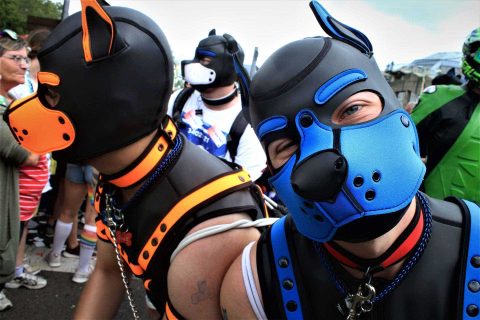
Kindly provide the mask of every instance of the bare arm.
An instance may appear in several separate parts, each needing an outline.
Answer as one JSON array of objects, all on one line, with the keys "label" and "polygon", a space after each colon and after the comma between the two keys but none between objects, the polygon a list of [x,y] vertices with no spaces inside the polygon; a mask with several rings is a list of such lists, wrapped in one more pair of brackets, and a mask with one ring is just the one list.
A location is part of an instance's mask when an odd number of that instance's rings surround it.
[{"label": "bare arm", "polygon": [[81,294],[79,302],[75,311],[74,319],[112,319],[115,315],[123,299],[125,291],[117,261],[115,251],[112,245],[103,241],[97,241],[97,262],[94,270]]},{"label": "bare arm", "polygon": [[[241,319],[257,319],[250,305],[243,281],[242,268],[242,256],[240,255],[234,262],[229,269],[223,281],[221,289],[220,300],[222,315],[224,320]],[[256,259],[255,261],[257,244],[255,243],[250,253],[251,265],[257,289],[260,293],[257,271],[256,273]]]},{"label": "bare arm", "polygon": [[33,166],[37,165],[38,161],[39,161],[40,155],[32,153],[30,153],[27,158],[22,164],[23,165],[29,166]]},{"label": "bare arm", "polygon": [[[241,253],[244,247],[249,243],[258,239],[260,234],[255,228],[235,229],[199,240],[185,247],[173,260],[168,271],[168,293],[174,308],[184,317],[188,319],[222,319],[220,305],[220,290],[222,281],[228,269],[233,262]],[[194,227],[189,233],[209,226],[232,222],[241,219],[251,219],[245,214],[233,214],[208,220]]]}]

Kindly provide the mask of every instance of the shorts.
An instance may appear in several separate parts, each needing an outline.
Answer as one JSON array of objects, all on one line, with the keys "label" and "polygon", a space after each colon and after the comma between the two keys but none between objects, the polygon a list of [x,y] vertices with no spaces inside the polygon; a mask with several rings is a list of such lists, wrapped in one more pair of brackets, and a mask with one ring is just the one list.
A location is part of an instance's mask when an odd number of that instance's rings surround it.
[{"label": "shorts", "polygon": [[82,166],[73,164],[67,164],[65,176],[66,179],[72,182],[80,184],[87,184],[89,187],[94,188],[96,184],[98,174],[95,169],[91,166],[87,165]]}]

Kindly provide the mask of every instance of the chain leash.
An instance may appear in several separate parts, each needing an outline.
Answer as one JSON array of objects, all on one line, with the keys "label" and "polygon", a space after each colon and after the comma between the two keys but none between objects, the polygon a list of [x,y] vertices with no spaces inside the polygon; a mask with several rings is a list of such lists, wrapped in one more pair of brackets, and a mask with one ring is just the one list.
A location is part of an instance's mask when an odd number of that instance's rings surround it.
[{"label": "chain leash", "polygon": [[[123,261],[121,259],[116,236],[117,224],[112,216],[112,208],[110,205],[111,199],[110,195],[106,194],[106,207],[105,209],[108,227],[111,236],[114,242],[114,246],[115,250],[117,263],[119,267],[121,273],[122,279],[126,292],[129,303],[131,309],[133,314],[133,318],[136,320],[140,319],[137,309],[134,302],[133,296],[126,273]],[[119,209],[115,214],[117,219],[120,217],[122,222],[123,220],[123,215]],[[123,223],[119,226],[122,227]]]}]

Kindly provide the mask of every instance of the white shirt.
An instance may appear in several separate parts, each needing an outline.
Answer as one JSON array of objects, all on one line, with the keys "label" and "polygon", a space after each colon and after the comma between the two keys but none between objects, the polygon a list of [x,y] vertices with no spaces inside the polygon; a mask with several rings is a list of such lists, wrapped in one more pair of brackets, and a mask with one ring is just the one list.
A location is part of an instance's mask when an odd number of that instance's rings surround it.
[{"label": "white shirt", "polygon": [[[186,125],[179,129],[189,140],[212,154],[228,161],[232,160],[226,144],[228,134],[233,123],[238,114],[242,110],[241,99],[237,99],[238,102],[230,108],[223,110],[213,110],[205,106],[198,91],[194,91],[186,102],[181,114],[182,122]],[[235,163],[241,166],[248,171],[253,182],[259,178],[266,166],[266,156],[260,142],[254,132],[253,128],[248,124],[240,139],[235,159]],[[181,90],[173,93],[170,99],[168,107],[168,114],[172,116],[173,103]],[[196,114],[196,110],[202,110],[201,114]]]}]

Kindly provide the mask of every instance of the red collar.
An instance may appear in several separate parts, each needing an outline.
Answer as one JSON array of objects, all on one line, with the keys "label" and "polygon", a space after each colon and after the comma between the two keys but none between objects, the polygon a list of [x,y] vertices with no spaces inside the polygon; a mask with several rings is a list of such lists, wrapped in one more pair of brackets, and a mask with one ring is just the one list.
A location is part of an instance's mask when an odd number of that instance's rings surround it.
[{"label": "red collar", "polygon": [[417,202],[417,206],[414,218],[407,227],[387,251],[377,258],[371,259],[367,259],[361,258],[344,249],[334,242],[326,243],[323,244],[328,253],[332,255],[340,263],[352,268],[360,270],[364,270],[369,267],[385,269],[397,263],[407,257],[412,252],[419,242],[423,233],[425,222],[424,214]]}]

